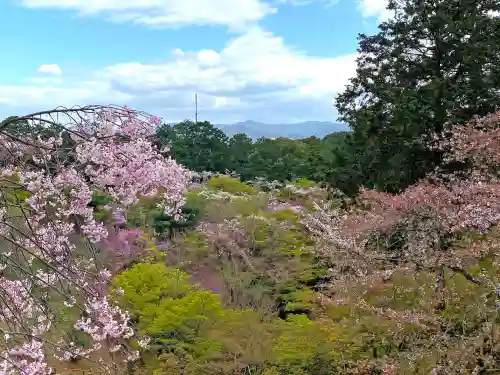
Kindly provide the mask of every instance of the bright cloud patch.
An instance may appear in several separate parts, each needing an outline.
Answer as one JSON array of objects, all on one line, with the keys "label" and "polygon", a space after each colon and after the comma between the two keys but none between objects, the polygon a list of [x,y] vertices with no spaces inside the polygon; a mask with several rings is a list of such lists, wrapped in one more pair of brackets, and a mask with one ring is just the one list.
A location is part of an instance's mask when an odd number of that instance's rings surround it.
[{"label": "bright cloud patch", "polygon": [[133,98],[129,95],[114,91],[104,82],[78,82],[64,86],[58,85],[54,85],[52,81],[38,81],[36,85],[10,86],[0,86],[0,101],[14,108],[15,115],[22,114],[15,108],[26,108],[49,109],[53,107],[62,106],[70,107],[74,105],[81,105],[90,104],[96,102],[127,102]]},{"label": "bright cloud patch", "polygon": [[327,8],[336,4],[341,0],[276,0],[280,3],[283,4],[287,4],[297,6],[302,6],[309,5],[315,2],[319,2],[324,4]]},{"label": "bright cloud patch", "polygon": [[230,97],[261,97],[271,93],[282,93],[284,101],[286,97],[305,95],[318,98],[333,94],[343,89],[349,79],[355,72],[355,54],[334,58],[322,58],[308,56],[285,46],[282,38],[256,27],[244,34],[230,41],[222,51],[206,50],[195,52],[174,50],[176,59],[163,64],[149,65],[138,63],[129,63],[110,66],[101,72],[102,76],[119,85],[122,90],[132,93],[148,91],[156,91],[184,89]]},{"label": "bright cloud patch", "polygon": [[60,75],[62,74],[62,71],[60,67],[56,64],[43,64],[39,66],[38,71],[38,72],[47,74]]},{"label": "bright cloud patch", "polygon": [[360,0],[357,7],[361,12],[364,17],[377,17],[380,21],[384,21],[388,20],[391,16],[391,12],[386,9],[388,2],[387,0]]},{"label": "bright cloud patch", "polygon": [[187,25],[226,25],[237,29],[250,22],[258,21],[266,15],[275,11],[268,3],[260,0],[138,0],[18,0],[23,6],[31,8],[54,8],[72,10],[76,11],[83,15],[103,14],[113,21],[122,22],[132,22],[156,27],[169,26],[177,27]]},{"label": "bright cloud patch", "polygon": [[343,89],[355,72],[355,54],[331,58],[323,58],[310,56],[286,46],[282,38],[255,26],[243,34],[230,40],[221,51],[206,49],[194,51],[173,50],[170,59],[162,63],[148,65],[137,62],[131,62],[109,66],[89,74],[93,82],[86,81],[88,77],[81,81],[64,82],[56,86],[49,83],[26,87],[0,87],[0,97],[12,104],[31,103],[45,107],[80,104],[103,103],[127,104],[157,114],[166,116],[171,121],[194,117],[194,93],[198,92],[200,117],[214,121],[231,122],[233,118],[237,120],[264,117],[269,121],[286,121],[291,118],[318,119],[335,119],[335,114],[332,105],[332,97]]}]

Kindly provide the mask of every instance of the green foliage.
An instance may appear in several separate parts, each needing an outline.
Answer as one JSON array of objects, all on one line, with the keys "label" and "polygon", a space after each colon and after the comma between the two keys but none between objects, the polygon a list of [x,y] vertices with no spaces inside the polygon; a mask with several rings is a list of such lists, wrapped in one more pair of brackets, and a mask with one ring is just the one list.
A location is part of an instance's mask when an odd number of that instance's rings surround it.
[{"label": "green foliage", "polygon": [[308,169],[307,161],[308,159],[308,147],[304,143],[285,138],[280,138],[273,140],[264,138],[256,141],[254,146],[256,151],[250,155],[250,160],[253,166],[256,176],[264,177],[270,180],[273,179],[280,181],[292,180],[307,173]]},{"label": "green foliage", "polygon": [[344,162],[338,151],[343,148],[345,141],[345,133],[336,133],[322,139],[314,137],[298,140],[283,138],[271,139],[263,138],[253,142],[246,134],[236,134],[229,138],[221,131],[206,121],[197,123],[187,120],[174,125],[163,125],[157,129],[157,141],[159,145],[169,146],[173,157],[179,162],[192,170],[200,172],[205,171],[224,173],[228,170],[235,172],[245,181],[263,177],[271,181],[275,180],[284,182],[304,178],[318,181],[326,181],[339,164]]},{"label": "green foliage", "polygon": [[[151,350],[142,352],[146,370],[153,373],[211,374],[285,374],[310,375],[390,373],[387,366],[392,363],[396,374],[427,374],[449,357],[463,373],[470,373],[480,358],[486,358],[482,368],[489,370],[497,367],[495,353],[500,344],[495,332],[499,329],[495,292],[492,288],[500,279],[497,256],[493,253],[462,271],[445,266],[443,291],[436,288],[437,272],[430,266],[409,272],[406,266],[385,264],[380,270],[376,259],[368,277],[355,277],[337,261],[334,247],[329,255],[315,252],[320,244],[312,238],[301,222],[302,214],[289,209],[273,210],[266,208],[265,202],[270,194],[258,191],[248,196],[248,185],[234,179],[213,179],[210,185],[190,192],[189,199],[203,209],[203,225],[174,237],[172,249],[165,258],[172,264],[150,263],[137,264],[114,278],[114,290],[122,289],[124,294],[114,293],[120,305],[129,311],[140,333],[152,337]],[[478,241],[491,241],[490,236],[464,233],[454,245],[463,247],[465,251]],[[308,181],[294,182],[306,189],[315,188]],[[151,208],[144,205],[144,215],[149,216]]]},{"label": "green foliage", "polygon": [[305,177],[303,177],[293,182],[293,184],[299,187],[304,188],[309,188],[316,187],[317,185],[316,183],[312,181]]},{"label": "green foliage", "polygon": [[201,257],[205,257],[210,255],[210,248],[207,242],[206,236],[202,233],[198,232],[187,232],[182,238],[183,243],[184,243],[191,253],[195,255],[195,259],[199,259]]},{"label": "green foliage", "polygon": [[191,228],[195,227],[203,213],[204,202],[194,193],[187,195],[185,205],[181,208],[182,219],[177,219],[170,215],[166,215],[162,209],[158,208],[159,198],[141,197],[139,201],[127,214],[127,222],[129,226],[144,228],[150,228],[155,236],[162,237],[172,237],[175,233],[184,231]]},{"label": "green foliage", "polygon": [[112,198],[108,194],[97,190],[92,193],[92,199],[90,203],[90,206],[94,207],[94,215],[97,220],[103,222],[110,219],[111,217],[109,210],[107,210],[102,207],[112,202]]},{"label": "green foliage", "polygon": [[21,136],[29,134],[33,131],[33,127],[29,124],[27,120],[18,120],[16,116],[10,116],[0,122],[0,131],[17,136]]},{"label": "green foliage", "polygon": [[298,288],[288,294],[282,296],[281,301],[285,303],[284,311],[284,315],[287,315],[291,313],[298,314],[311,313],[316,306],[317,296],[311,289],[303,288]]},{"label": "green foliage", "polygon": [[290,209],[280,209],[282,210],[270,211],[263,213],[266,217],[274,219],[279,222],[287,222],[293,225],[299,225],[300,223],[300,219],[298,214],[292,210]]},{"label": "green foliage", "polygon": [[31,195],[31,193],[18,185],[19,181],[19,177],[13,175],[10,179],[11,181],[4,180],[4,181],[0,180],[0,190],[2,198],[6,200],[9,204],[16,205],[25,202]]},{"label": "green foliage", "polygon": [[207,183],[208,187],[220,190],[228,193],[235,194],[244,194],[253,195],[257,193],[257,190],[249,185],[242,182],[237,179],[225,176],[217,176],[211,178]]},{"label": "green foliage", "polygon": [[202,291],[193,291],[180,298],[173,299],[169,298],[163,298],[158,305],[146,312],[146,316],[150,314],[151,318],[146,329],[143,331],[155,339],[155,344],[159,346],[164,350],[184,353],[187,352],[200,358],[209,357],[216,353],[220,350],[220,345],[205,336],[218,317],[223,313],[220,298],[213,293]]},{"label": "green foliage", "polygon": [[95,207],[96,206],[104,206],[112,202],[112,198],[107,193],[100,191],[95,190],[92,195],[92,199],[90,204]]},{"label": "green foliage", "polygon": [[330,339],[327,333],[316,323],[302,315],[294,315],[287,319],[288,324],[284,325],[285,329],[278,339],[274,349],[277,355],[277,364],[293,364],[305,367],[318,355],[324,354],[326,348]]},{"label": "green foliage", "polygon": [[252,139],[246,135],[241,133],[233,135],[229,140],[228,143],[229,160],[226,168],[232,171],[236,171],[244,180],[249,180],[255,177],[255,172],[249,157],[254,151],[254,147]]},{"label": "green foliage", "polygon": [[[280,304],[279,314],[297,313],[311,315],[316,309],[317,294],[312,290],[327,274],[325,267],[311,251],[315,243],[303,228],[298,214],[290,209],[269,210],[253,199],[261,195],[255,195],[245,199],[235,198],[229,201],[208,201],[205,208],[207,215],[205,219],[220,227],[215,233],[191,232],[176,241],[183,259],[181,265],[190,272],[194,272],[195,276],[200,272],[205,275],[200,278],[207,279],[206,267],[212,270],[222,269],[223,286],[217,284],[222,293],[229,296],[230,303],[235,306],[267,308],[275,309]],[[231,182],[229,190],[234,193],[246,191],[246,185],[236,180],[224,179],[223,182]],[[232,245],[227,246],[227,240],[236,232],[237,249]],[[238,218],[238,228],[231,228],[226,219]],[[200,270],[193,266],[194,263],[203,263],[204,267]],[[218,178],[216,186],[222,186]],[[234,189],[233,184],[239,188]]]},{"label": "green foliage", "polygon": [[209,339],[207,334],[214,323],[223,313],[220,298],[213,293],[200,290],[197,286],[189,283],[189,275],[176,269],[170,268],[162,264],[144,264],[136,265],[116,277],[114,281],[115,288],[123,291],[119,298],[120,305],[128,309],[143,333],[147,334],[153,338],[155,348],[163,352],[171,352],[183,355],[187,353],[193,356],[201,358],[211,355],[219,350],[218,344]]},{"label": "green foliage", "polygon": [[347,122],[354,131],[348,140],[350,155],[332,183],[343,182],[349,174],[354,184],[391,191],[397,191],[415,182],[441,161],[441,154],[428,150],[421,140],[422,136],[442,132],[445,123],[457,124],[469,120],[475,115],[482,116],[497,109],[500,101],[496,93],[500,86],[500,48],[495,41],[500,37],[500,21],[498,17],[492,17],[489,13],[500,10],[500,4],[496,1],[467,2],[450,0],[437,2],[408,1],[390,0],[389,7],[396,15],[380,25],[378,33],[374,35],[359,34],[359,57],[357,61],[357,73],[344,92],[337,97],[336,104],[341,120]]},{"label": "green foliage", "polygon": [[283,369],[288,368],[298,374],[313,374],[317,372],[305,371],[320,359],[329,364],[328,354],[329,336],[325,329],[304,317],[293,317],[285,322],[278,320],[268,320],[251,310],[236,310],[223,307],[219,296],[211,292],[201,290],[198,286],[189,283],[187,274],[161,264],[137,264],[137,265],[115,277],[113,283],[116,290],[121,289],[122,293],[116,293],[120,305],[129,310],[141,331],[153,338],[153,348],[158,352],[156,359],[148,362],[150,366],[157,367],[157,373],[164,371],[183,371],[187,374],[203,374],[213,372],[233,373],[249,367],[256,369],[272,368]]},{"label": "green foliage", "polygon": [[245,199],[241,199],[233,200],[230,205],[233,211],[238,215],[245,217],[255,215],[257,215],[264,209],[268,206],[268,200],[267,196],[262,194],[254,195],[253,196],[245,197]]},{"label": "green foliage", "polygon": [[121,304],[129,310],[133,316],[139,317],[142,312],[150,305],[158,305],[164,296],[175,298],[184,295],[191,290],[192,286],[188,282],[189,276],[179,270],[169,268],[162,264],[155,264],[141,263],[134,266],[130,269],[116,276],[114,284],[116,288],[122,289],[124,293],[120,298]]},{"label": "green foliage", "polygon": [[213,171],[224,172],[227,167],[226,160],[226,155],[228,154],[227,137],[222,131],[216,128],[207,121],[197,123],[187,120],[173,126],[165,125],[158,128],[157,132],[157,136],[160,142],[164,145],[170,145],[173,156],[176,160],[190,169],[196,171]]}]

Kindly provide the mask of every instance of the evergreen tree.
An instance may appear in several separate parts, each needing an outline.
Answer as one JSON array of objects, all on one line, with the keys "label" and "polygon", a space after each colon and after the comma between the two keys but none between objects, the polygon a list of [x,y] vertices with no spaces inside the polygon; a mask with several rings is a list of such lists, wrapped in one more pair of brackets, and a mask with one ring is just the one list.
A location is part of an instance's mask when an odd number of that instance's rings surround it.
[{"label": "evergreen tree", "polygon": [[442,132],[444,123],[463,123],[475,115],[484,115],[497,109],[499,105],[500,70],[500,18],[496,15],[500,10],[500,0],[389,0],[388,9],[393,12],[393,17],[379,26],[379,32],[371,37],[360,33],[356,77],[352,79],[345,91],[336,98],[336,104],[341,120],[349,123],[353,131],[349,141],[351,152],[356,156],[349,168],[355,167],[359,184],[395,192],[416,181],[437,164],[441,162],[440,154],[430,151],[423,145],[422,136],[434,132]]},{"label": "evergreen tree", "polygon": [[171,153],[176,160],[190,169],[198,172],[207,171],[223,172],[230,166],[227,160],[228,150],[228,138],[222,130],[215,128],[209,121],[197,122],[186,120],[172,126],[168,125],[163,125],[157,129],[157,136],[161,144],[163,144],[171,146]]},{"label": "evergreen tree", "polygon": [[242,179],[246,180],[251,179],[255,177],[252,172],[252,167],[249,161],[249,157],[253,151],[254,148],[252,139],[247,135],[242,133],[239,133],[234,135],[229,139],[228,144],[228,151],[229,153],[228,158],[230,162],[229,165],[229,169],[239,174]]}]

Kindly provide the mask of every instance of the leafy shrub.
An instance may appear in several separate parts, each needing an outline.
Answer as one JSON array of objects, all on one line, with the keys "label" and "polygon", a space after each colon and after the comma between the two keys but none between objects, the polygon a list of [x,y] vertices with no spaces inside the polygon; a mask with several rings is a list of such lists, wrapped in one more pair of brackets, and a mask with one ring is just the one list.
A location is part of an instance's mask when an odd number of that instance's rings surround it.
[{"label": "leafy shrub", "polygon": [[333,347],[332,340],[327,330],[319,324],[302,315],[292,315],[283,326],[283,330],[276,343],[273,349],[276,356],[275,367],[280,373],[286,372],[288,374],[300,375],[311,374],[333,374],[336,366],[332,352]]},{"label": "leafy shrub", "polygon": [[208,187],[223,191],[228,193],[235,194],[244,194],[253,195],[257,193],[257,189],[235,178],[230,177],[221,175],[213,177],[206,183]]},{"label": "leafy shrub", "polygon": [[117,276],[114,281],[115,288],[122,291],[119,297],[120,305],[128,309],[136,321],[141,331],[153,339],[153,348],[162,353],[189,353],[195,356],[205,356],[218,351],[218,345],[209,339],[207,334],[214,323],[223,313],[220,299],[216,294],[201,290],[198,286],[189,283],[189,275],[177,269],[167,267],[163,264],[153,264],[143,263],[137,265]]},{"label": "leafy shrub", "polygon": [[203,213],[203,202],[197,199],[195,194],[189,194],[185,204],[181,209],[182,219],[177,219],[170,215],[166,215],[163,210],[157,207],[159,200],[158,198],[142,197],[137,205],[132,208],[127,214],[127,224],[133,227],[150,228],[155,236],[171,238],[175,233],[184,231],[195,227]]},{"label": "leafy shrub", "polygon": [[149,368],[156,368],[155,373],[161,374],[167,371],[182,372],[186,374],[239,373],[247,369],[269,373],[286,371],[291,374],[330,374],[336,365],[333,337],[329,328],[318,322],[311,321],[304,316],[293,316],[284,321],[275,318],[268,319],[252,310],[246,309],[240,310],[222,307],[220,298],[217,294],[201,290],[199,286],[189,283],[189,276],[185,273],[161,264],[141,263],[115,277],[113,282],[116,294],[121,306],[125,307],[131,312],[141,331],[152,338],[153,358],[145,352],[142,357],[147,361]]}]

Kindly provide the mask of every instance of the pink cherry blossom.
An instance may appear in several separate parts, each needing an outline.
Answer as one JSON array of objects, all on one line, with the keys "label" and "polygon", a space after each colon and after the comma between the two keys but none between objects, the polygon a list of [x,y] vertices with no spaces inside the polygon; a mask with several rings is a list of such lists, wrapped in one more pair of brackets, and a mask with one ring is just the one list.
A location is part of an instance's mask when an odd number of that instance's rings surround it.
[{"label": "pink cherry blossom", "polygon": [[[0,364],[0,374],[17,374],[30,375],[48,373],[46,342],[42,340],[42,335],[52,328],[55,313],[52,309],[52,301],[63,301],[65,307],[80,308],[82,315],[74,323],[76,328],[88,334],[93,341],[89,348],[83,349],[61,338],[56,346],[56,358],[67,360],[76,356],[86,356],[103,347],[123,354],[123,358],[136,359],[138,354],[129,348],[127,341],[135,335],[128,313],[113,305],[106,292],[112,273],[96,260],[97,247],[109,238],[108,226],[94,218],[94,208],[89,205],[94,191],[99,190],[111,197],[113,210],[121,215],[116,222],[123,224],[125,212],[143,196],[160,196],[164,198],[160,206],[166,212],[179,216],[184,200],[183,194],[191,180],[191,173],[172,159],[163,157],[153,144],[150,138],[160,121],[158,117],[148,117],[132,109],[95,106],[56,112],[65,115],[70,124],[65,128],[61,126],[57,135],[44,136],[27,134],[22,140],[0,130],[0,195],[9,199],[0,201],[0,238],[5,245],[0,261],[5,276],[0,276],[0,324],[10,328],[9,337],[17,338],[6,341],[7,349]],[[133,230],[120,230],[117,237],[125,248],[141,233]],[[12,189],[30,193],[20,200],[14,197]],[[35,116],[27,116],[26,121],[34,126],[41,121]]]}]

